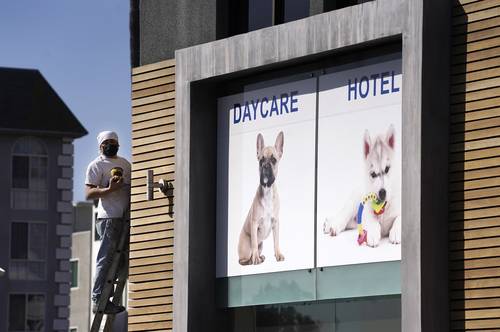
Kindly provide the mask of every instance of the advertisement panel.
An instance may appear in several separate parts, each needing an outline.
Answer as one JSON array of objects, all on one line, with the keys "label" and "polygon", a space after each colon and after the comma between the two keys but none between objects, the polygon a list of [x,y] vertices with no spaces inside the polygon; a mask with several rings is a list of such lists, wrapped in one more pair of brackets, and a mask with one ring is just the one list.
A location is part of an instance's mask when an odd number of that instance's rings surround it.
[{"label": "advertisement panel", "polygon": [[402,88],[401,59],[331,73],[319,77],[318,149],[317,224],[317,267],[397,260],[401,258],[401,151],[402,135],[401,102]]},{"label": "advertisement panel", "polygon": [[401,58],[368,65],[351,64],[326,75],[250,91],[218,99],[217,188],[217,256],[216,277],[226,277],[343,265],[401,260],[401,157],[402,120],[401,107],[402,83]]},{"label": "advertisement panel", "polygon": [[314,267],[314,194],[315,168],[316,78],[304,80],[221,98],[218,101],[219,134],[218,141],[218,176],[217,239],[217,277],[235,276],[310,268]]}]

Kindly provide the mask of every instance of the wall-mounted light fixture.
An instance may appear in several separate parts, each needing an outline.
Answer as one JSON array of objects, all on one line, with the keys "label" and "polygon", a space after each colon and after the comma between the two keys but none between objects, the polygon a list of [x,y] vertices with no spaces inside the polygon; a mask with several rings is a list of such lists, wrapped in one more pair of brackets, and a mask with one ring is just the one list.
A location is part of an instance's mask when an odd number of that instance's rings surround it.
[{"label": "wall-mounted light fixture", "polygon": [[146,194],[147,196],[147,200],[153,200],[154,198],[154,189],[157,188],[166,196],[170,195],[173,190],[173,184],[170,182],[163,179],[161,179],[157,182],[154,182],[154,175],[153,170],[148,170],[147,173],[147,184],[146,182],[147,190]]}]

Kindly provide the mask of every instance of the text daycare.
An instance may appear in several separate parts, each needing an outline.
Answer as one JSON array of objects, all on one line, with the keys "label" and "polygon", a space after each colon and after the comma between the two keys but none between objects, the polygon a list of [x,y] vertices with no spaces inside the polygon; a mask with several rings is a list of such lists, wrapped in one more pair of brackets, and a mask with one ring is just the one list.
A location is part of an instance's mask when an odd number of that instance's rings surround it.
[{"label": "text daycare", "polygon": [[387,72],[372,74],[368,76],[363,76],[360,78],[349,79],[347,87],[348,91],[348,101],[355,100],[359,98],[363,99],[370,95],[374,96],[381,95],[398,92],[401,89],[395,85],[395,71],[390,71],[392,72]]},{"label": "text daycare", "polygon": [[233,124],[242,123],[256,120],[260,118],[264,119],[268,117],[277,116],[290,113],[298,112],[299,110],[297,106],[298,98],[297,100],[298,91],[292,91],[289,93],[283,93],[278,96],[266,97],[259,98],[254,100],[246,101],[243,105],[239,103],[234,104],[233,111]]}]

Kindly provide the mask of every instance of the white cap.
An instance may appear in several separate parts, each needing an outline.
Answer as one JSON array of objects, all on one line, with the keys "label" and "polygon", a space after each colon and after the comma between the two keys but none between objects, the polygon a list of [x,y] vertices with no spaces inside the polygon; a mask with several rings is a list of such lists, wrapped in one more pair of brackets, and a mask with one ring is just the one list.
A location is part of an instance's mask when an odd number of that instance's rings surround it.
[{"label": "white cap", "polygon": [[97,137],[98,145],[100,146],[105,140],[112,139],[118,141],[118,136],[115,132],[111,131],[104,131],[100,133],[99,134]]}]

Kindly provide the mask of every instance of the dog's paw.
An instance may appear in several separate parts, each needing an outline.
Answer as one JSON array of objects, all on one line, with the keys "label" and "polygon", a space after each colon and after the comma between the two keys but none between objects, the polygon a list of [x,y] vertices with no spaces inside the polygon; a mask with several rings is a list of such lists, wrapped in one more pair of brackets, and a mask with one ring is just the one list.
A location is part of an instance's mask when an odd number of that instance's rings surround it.
[{"label": "dog's paw", "polygon": [[396,221],[391,229],[389,233],[389,239],[390,243],[395,244],[400,244],[401,242],[401,225],[400,223]]},{"label": "dog's paw", "polygon": [[371,226],[365,225],[365,227],[367,231],[367,237],[366,242],[368,246],[373,247],[377,247],[380,243],[381,238],[381,234],[380,225],[376,222],[370,222],[369,225]]},{"label": "dog's paw", "polygon": [[333,237],[339,234],[340,234],[341,230],[339,226],[335,224],[336,223],[328,218],[326,218],[323,225],[323,230],[324,234],[327,234]]},{"label": "dog's paw", "polygon": [[284,261],[285,259],[284,255],[280,252],[279,252],[275,254],[276,261]]},{"label": "dog's paw", "polygon": [[252,252],[252,256],[251,258],[252,264],[257,265],[262,263],[264,261],[261,258],[261,256],[259,256],[258,252],[254,252],[253,254]]}]

